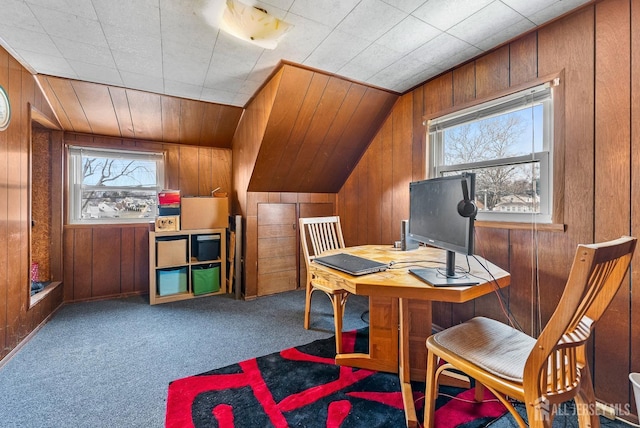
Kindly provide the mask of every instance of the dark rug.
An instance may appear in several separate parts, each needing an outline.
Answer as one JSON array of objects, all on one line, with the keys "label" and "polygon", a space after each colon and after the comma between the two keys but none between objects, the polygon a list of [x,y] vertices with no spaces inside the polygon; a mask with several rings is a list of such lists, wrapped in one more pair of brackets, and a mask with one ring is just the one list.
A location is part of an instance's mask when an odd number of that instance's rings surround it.
[{"label": "dark rug", "polygon": [[[204,427],[226,428],[263,427],[306,427],[339,428],[364,427],[369,428],[406,426],[398,375],[334,365],[335,341],[329,338],[193,376],[171,382],[168,391],[166,422],[167,428]],[[473,390],[441,387],[436,412],[436,426],[474,428],[484,426],[503,415],[507,410],[490,395],[484,403],[473,403]],[[368,352],[368,330],[344,333],[343,344],[345,352]],[[416,409],[421,421],[424,401],[424,383],[415,382],[413,386]]]}]

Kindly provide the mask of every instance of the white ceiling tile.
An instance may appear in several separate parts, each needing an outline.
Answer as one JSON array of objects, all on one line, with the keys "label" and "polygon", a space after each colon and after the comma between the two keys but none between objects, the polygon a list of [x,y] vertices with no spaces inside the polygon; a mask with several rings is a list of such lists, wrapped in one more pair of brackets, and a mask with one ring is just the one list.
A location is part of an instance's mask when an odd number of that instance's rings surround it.
[{"label": "white ceiling tile", "polygon": [[[494,1],[494,0],[430,0],[411,14],[441,30],[445,31]],[[488,24],[493,26],[499,21],[491,20]]]},{"label": "white ceiling tile", "polygon": [[159,37],[160,33],[160,9],[158,0],[99,0],[93,2],[97,14],[101,23],[126,29],[137,34],[145,34],[155,37]]},{"label": "white ceiling tile", "polygon": [[45,32],[52,36],[56,36],[71,39],[82,39],[86,43],[98,46],[106,46],[106,41],[99,21],[85,18],[69,13],[65,13],[33,5],[31,9],[41,24]]},{"label": "white ceiling tile", "polygon": [[121,70],[120,73],[124,86],[128,88],[146,91],[160,94],[164,93],[164,80],[160,77],[156,77],[146,74],[124,71]]},{"label": "white ceiling tile", "polygon": [[[472,47],[471,45],[446,33],[442,33],[442,34],[431,40],[419,48],[409,54],[409,56],[429,65],[436,65],[441,63],[456,53]],[[476,51],[480,52],[477,48]]]},{"label": "white ceiling tile", "polygon": [[417,18],[410,15],[403,20],[376,41],[376,43],[403,53],[407,53],[412,51],[442,33],[441,31]]},{"label": "white ceiling tile", "polygon": [[239,0],[248,5],[260,7],[292,24],[293,28],[273,50],[264,49],[219,31],[219,23],[226,0],[0,0],[0,43],[26,67],[36,73],[96,82],[109,82],[131,88],[194,98],[243,106],[273,73],[275,67],[283,61],[297,63],[387,89],[402,92],[436,75],[585,3],[590,0]]},{"label": "white ceiling tile", "polygon": [[403,56],[401,54],[384,46],[372,44],[356,56],[344,66],[337,70],[337,74],[359,81],[365,81]]},{"label": "white ceiling tile", "polygon": [[94,82],[118,86],[122,86],[123,84],[119,71],[114,68],[101,66],[84,62],[72,60],[69,60],[69,63],[77,75],[88,77]]},{"label": "white ceiling tile", "polygon": [[5,25],[9,25],[12,27],[22,28],[28,30],[36,32],[44,32],[44,30],[29,6],[23,0],[3,0],[0,9],[0,21]]},{"label": "white ceiling tile", "polygon": [[[475,46],[479,45],[485,40],[498,32],[504,27],[509,27],[521,20],[522,16],[509,7],[499,1],[495,1],[489,5],[473,14],[460,23],[450,28],[447,32],[450,34]],[[500,22],[500,25],[488,26],[481,24],[489,21]]]},{"label": "white ceiling tile", "polygon": [[202,93],[200,97],[201,100],[206,101],[235,106],[243,106],[250,97],[248,95],[240,94],[236,92],[221,90],[217,89],[215,90],[208,88],[203,88]]},{"label": "white ceiling tile", "polygon": [[[48,34],[34,31],[19,27],[13,27],[0,24],[0,30],[7,36],[3,36],[4,41],[14,49],[20,50],[24,49],[33,52],[38,52],[53,55],[58,54],[58,49]],[[59,56],[63,56],[61,52]]]},{"label": "white ceiling tile", "polygon": [[204,87],[208,89],[216,89],[237,92],[241,89],[245,81],[234,76],[230,74],[225,74],[221,72],[216,72],[210,69],[206,76],[204,83]]},{"label": "white ceiling tile", "polygon": [[480,41],[476,46],[480,49],[486,51],[491,49],[496,46],[508,41],[514,38],[518,35],[522,34],[532,29],[534,25],[529,19],[522,19],[512,25],[511,25],[501,29],[500,31]]},{"label": "white ceiling tile", "polygon": [[162,8],[161,13],[161,32],[162,40],[170,40],[185,44],[190,44],[201,47],[214,47],[218,33],[218,29],[211,26],[204,18],[196,19],[191,15],[168,12]]},{"label": "white ceiling tile", "polygon": [[380,0],[362,0],[351,13],[349,13],[341,23],[336,28],[337,30],[363,38],[370,41],[374,41],[387,32],[401,21],[407,15],[397,9]]},{"label": "white ceiling tile", "polygon": [[321,1],[315,0],[296,0],[288,11],[309,19],[334,29],[356,6],[361,0],[325,0]]},{"label": "white ceiling tile", "polygon": [[97,16],[94,7],[93,2],[84,0],[28,0],[27,3],[33,5],[41,6],[41,7],[65,13],[72,13],[75,15],[92,20],[97,20]]},{"label": "white ceiling tile", "polygon": [[305,65],[331,72],[335,72],[350,61],[354,57],[371,44],[367,40],[345,33],[336,30],[329,35],[311,54],[304,62]]},{"label": "white ceiling tile", "polygon": [[70,60],[75,60],[104,67],[117,68],[113,58],[111,50],[102,46],[95,46],[84,43],[80,41],[57,37],[53,37],[53,41],[56,47],[64,57]]},{"label": "white ceiling tile", "polygon": [[69,78],[77,79],[78,77],[74,70],[70,66],[66,59],[59,56],[55,56],[23,50],[21,50],[20,53],[21,57],[32,67],[40,73]]},{"label": "white ceiling tile", "polygon": [[382,0],[386,3],[396,8],[401,10],[406,13],[411,13],[414,11],[426,1],[424,0]]},{"label": "white ceiling tile", "polygon": [[[563,14],[588,2],[590,0],[564,0],[560,1],[557,1],[548,7],[537,12],[528,17],[530,20],[537,25],[540,25],[558,16]],[[632,3],[636,5],[636,2]]]},{"label": "white ceiling tile", "polygon": [[133,37],[125,30],[119,27],[108,25],[103,25],[104,32],[108,45],[110,49],[134,54],[138,53],[147,57],[151,57],[160,58],[162,53],[162,41],[159,37],[144,36],[140,35]]},{"label": "white ceiling tile", "polygon": [[119,70],[140,74],[145,74],[152,78],[162,78],[163,69],[162,58],[150,58],[136,53],[117,51],[113,50],[112,52],[116,65]]},{"label": "white ceiling tile", "polygon": [[202,92],[202,84],[190,84],[186,82],[179,81],[175,81],[168,79],[164,79],[164,89],[167,94],[195,100],[200,100]]}]

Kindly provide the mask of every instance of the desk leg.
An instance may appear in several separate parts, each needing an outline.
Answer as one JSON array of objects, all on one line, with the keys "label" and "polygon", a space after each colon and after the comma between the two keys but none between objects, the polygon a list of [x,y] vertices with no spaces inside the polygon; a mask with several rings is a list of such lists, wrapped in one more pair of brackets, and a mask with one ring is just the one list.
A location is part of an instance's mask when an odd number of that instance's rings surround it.
[{"label": "desk leg", "polygon": [[369,353],[338,354],[335,359],[336,364],[392,373],[397,373],[399,368],[398,357],[398,327],[399,319],[397,298],[369,296]]},{"label": "desk leg", "polygon": [[407,427],[414,428],[418,426],[417,418],[411,383],[410,358],[410,344],[409,329],[410,325],[409,306],[409,300],[401,297],[399,300],[400,331],[399,352],[399,374]]}]

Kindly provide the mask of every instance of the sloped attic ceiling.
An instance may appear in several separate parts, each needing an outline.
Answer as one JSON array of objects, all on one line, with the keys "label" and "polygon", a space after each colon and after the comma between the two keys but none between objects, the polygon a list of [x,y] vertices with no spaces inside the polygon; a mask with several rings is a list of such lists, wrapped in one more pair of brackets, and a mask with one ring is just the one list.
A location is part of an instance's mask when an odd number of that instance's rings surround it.
[{"label": "sloped attic ceiling", "polygon": [[59,127],[65,131],[92,134],[120,138],[126,138],[223,148],[230,148],[235,131],[243,109],[238,107],[193,100],[100,84],[42,75],[37,75],[36,78],[43,90],[59,122]]},{"label": "sloped attic ceiling", "polygon": [[279,79],[273,103],[248,186],[248,191],[259,192],[288,192],[337,193],[359,160],[398,98],[398,94],[357,83],[329,74],[284,63],[282,72],[276,73],[272,79]]}]

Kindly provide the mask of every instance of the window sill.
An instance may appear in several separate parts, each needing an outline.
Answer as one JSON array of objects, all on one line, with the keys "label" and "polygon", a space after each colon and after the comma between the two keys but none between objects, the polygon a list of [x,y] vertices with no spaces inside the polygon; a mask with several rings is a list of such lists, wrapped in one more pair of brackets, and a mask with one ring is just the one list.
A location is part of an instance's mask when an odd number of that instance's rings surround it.
[{"label": "window sill", "polygon": [[529,230],[534,229],[539,231],[552,232],[565,232],[566,228],[566,224],[550,223],[542,223],[520,222],[487,221],[474,221],[474,227],[485,228],[507,229],[514,230]]},{"label": "window sill", "polygon": [[49,284],[41,291],[31,296],[30,297],[30,303],[29,308],[33,307],[59,286],[63,283],[60,281],[54,281]]}]

